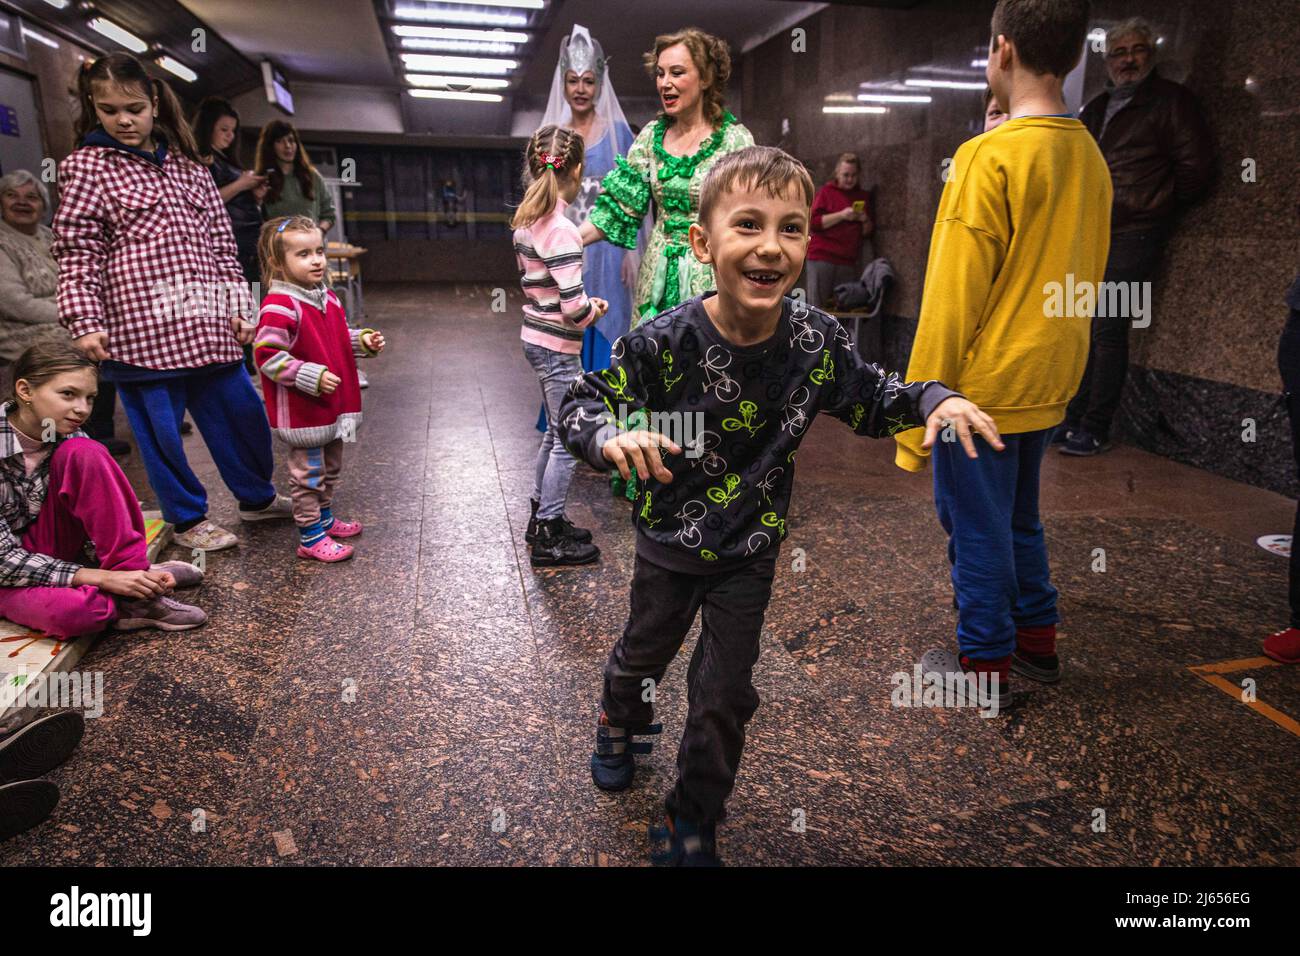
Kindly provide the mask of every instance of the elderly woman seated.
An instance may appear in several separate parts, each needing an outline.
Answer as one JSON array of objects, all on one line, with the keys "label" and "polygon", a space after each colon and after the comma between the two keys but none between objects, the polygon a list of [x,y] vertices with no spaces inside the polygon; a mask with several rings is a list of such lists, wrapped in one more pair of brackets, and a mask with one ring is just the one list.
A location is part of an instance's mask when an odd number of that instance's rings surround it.
[{"label": "elderly woman seated", "polygon": [[[33,174],[25,170],[17,170],[0,178],[0,362],[7,366],[30,346],[42,341],[67,339],[67,333],[59,323],[56,303],[57,264],[50,251],[52,231],[41,223],[49,207],[48,190]],[[130,453],[130,445],[114,436],[115,391],[110,383],[101,382],[92,414],[85,424],[85,431],[105,445],[116,456]]]}]

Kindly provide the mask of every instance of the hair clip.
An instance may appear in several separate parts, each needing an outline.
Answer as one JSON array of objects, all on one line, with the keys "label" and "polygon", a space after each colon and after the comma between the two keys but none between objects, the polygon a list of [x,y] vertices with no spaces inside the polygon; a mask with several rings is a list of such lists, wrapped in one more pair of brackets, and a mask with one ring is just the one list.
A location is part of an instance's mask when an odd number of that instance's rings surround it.
[{"label": "hair clip", "polygon": [[564,166],[564,157],[561,155],[557,155],[546,152],[543,152],[540,157],[546,167],[553,170],[562,169]]},{"label": "hair clip", "polygon": [[285,218],[284,220],[277,229],[277,233],[282,233],[291,220],[289,218]]}]

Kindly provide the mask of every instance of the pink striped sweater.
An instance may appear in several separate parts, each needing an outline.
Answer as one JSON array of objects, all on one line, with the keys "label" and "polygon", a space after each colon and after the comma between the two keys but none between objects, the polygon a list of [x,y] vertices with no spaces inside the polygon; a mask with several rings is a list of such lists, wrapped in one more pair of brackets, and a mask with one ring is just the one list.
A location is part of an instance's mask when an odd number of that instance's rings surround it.
[{"label": "pink striped sweater", "polygon": [[521,274],[521,284],[527,300],[523,307],[522,340],[558,352],[579,355],[585,328],[597,318],[582,284],[583,246],[578,228],[563,215],[568,204],[562,198],[550,214],[514,232],[514,246]]}]

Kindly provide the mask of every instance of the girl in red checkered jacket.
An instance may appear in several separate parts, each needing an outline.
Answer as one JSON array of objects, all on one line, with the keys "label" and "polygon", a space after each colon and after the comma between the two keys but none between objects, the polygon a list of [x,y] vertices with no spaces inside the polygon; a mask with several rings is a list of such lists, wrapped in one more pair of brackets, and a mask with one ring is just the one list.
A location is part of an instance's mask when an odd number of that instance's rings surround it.
[{"label": "girl in red checkered jacket", "polygon": [[262,405],[243,366],[242,344],[253,339],[252,305],[240,265],[229,216],[207,169],[203,166],[175,96],[165,82],[150,77],[135,57],[114,53],[84,64],[77,78],[79,147],[59,165],[60,206],[53,220],[53,252],[59,263],[57,302],[60,320],[82,352],[101,363],[101,377],[115,383],[165,519],[175,525],[177,543],[200,552],[234,547],[237,537],[209,520],[206,490],[187,462],[179,428],[188,409],[245,521],[290,517],[290,501],[273,489],[271,435]]}]

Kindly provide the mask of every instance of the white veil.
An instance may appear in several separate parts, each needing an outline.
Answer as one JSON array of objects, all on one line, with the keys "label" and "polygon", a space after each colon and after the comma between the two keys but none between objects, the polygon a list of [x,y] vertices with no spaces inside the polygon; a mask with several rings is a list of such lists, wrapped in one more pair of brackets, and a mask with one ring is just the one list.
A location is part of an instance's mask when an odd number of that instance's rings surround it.
[{"label": "white veil", "polygon": [[596,79],[595,120],[593,131],[586,144],[588,149],[600,142],[610,129],[629,125],[610,80],[602,48],[585,27],[575,24],[570,35],[561,40],[559,56],[554,74],[546,109],[541,122],[542,127],[549,124],[568,126],[572,120],[571,109],[564,95],[564,74],[571,69],[580,74],[590,70]]}]

